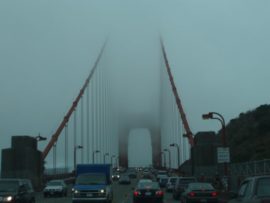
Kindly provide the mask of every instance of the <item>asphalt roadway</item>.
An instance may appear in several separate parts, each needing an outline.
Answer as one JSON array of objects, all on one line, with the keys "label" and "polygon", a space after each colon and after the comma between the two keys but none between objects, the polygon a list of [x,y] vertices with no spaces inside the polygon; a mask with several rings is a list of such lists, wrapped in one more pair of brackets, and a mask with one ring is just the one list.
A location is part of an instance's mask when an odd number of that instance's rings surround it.
[{"label": "asphalt roadway", "polygon": [[[133,189],[131,188],[134,188],[138,180],[137,179],[133,179],[131,184],[129,185],[121,185],[117,183],[119,182],[114,182],[113,185],[114,198],[113,203],[133,203],[132,199]],[[70,190],[67,197],[54,197],[44,198],[42,194],[43,193],[37,193],[36,196],[36,203],[72,203],[71,191]],[[178,201],[172,199],[172,193],[168,193],[164,191],[165,193],[164,203],[179,203],[179,199]]]}]

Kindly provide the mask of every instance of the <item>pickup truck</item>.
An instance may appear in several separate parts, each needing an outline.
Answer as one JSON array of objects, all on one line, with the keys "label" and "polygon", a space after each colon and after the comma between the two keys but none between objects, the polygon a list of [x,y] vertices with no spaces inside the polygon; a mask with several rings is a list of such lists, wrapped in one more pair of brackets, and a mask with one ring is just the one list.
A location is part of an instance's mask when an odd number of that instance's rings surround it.
[{"label": "pickup truck", "polygon": [[241,184],[238,192],[236,193],[231,193],[231,197],[232,199],[227,203],[270,203],[270,177],[269,175],[267,176],[258,176],[246,178]]},{"label": "pickup truck", "polygon": [[76,177],[75,184],[73,188],[73,192],[72,203],[84,202],[87,203],[94,202],[111,203],[113,199],[112,182],[111,178],[112,172],[112,170],[111,165],[107,164],[79,164],[78,166],[77,164]]}]

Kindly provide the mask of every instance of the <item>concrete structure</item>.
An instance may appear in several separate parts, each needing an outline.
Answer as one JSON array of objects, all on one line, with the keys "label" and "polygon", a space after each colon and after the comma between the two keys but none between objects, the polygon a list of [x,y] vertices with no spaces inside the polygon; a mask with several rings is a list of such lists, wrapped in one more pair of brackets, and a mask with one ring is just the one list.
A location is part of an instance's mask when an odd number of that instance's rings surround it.
[{"label": "concrete structure", "polygon": [[223,172],[222,171],[217,163],[217,147],[221,146],[221,138],[214,132],[199,132],[195,135],[194,139],[195,145],[192,149],[193,160],[194,166],[193,171],[194,175],[199,176],[203,175],[208,176],[212,176],[216,174],[220,174]]},{"label": "concrete structure", "polygon": [[43,168],[42,153],[37,150],[37,142],[36,138],[28,136],[13,136],[11,143],[11,148],[5,149],[2,150],[2,165],[1,163],[2,178],[25,178],[31,180],[34,188],[38,189],[42,186]]}]

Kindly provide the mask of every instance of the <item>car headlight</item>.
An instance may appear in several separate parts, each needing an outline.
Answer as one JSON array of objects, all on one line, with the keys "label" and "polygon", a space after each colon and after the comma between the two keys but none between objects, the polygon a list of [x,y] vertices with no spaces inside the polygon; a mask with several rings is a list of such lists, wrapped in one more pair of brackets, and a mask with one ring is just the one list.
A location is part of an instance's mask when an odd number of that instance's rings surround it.
[{"label": "car headlight", "polygon": [[101,188],[100,193],[105,193],[105,191],[106,190],[102,189]]},{"label": "car headlight", "polygon": [[80,192],[78,190],[74,190],[74,193],[77,194]]},{"label": "car headlight", "polygon": [[12,196],[8,196],[3,198],[3,202],[10,202],[14,199],[13,198]]},{"label": "car headlight", "polygon": [[120,178],[120,175],[117,175],[117,178]]}]

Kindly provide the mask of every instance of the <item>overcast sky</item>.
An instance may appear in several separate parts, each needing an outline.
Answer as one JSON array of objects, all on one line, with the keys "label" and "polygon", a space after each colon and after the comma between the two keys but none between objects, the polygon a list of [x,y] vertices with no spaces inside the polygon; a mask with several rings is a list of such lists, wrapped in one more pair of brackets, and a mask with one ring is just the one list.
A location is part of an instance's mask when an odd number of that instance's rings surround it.
[{"label": "overcast sky", "polygon": [[69,0],[47,1],[15,1],[1,0],[0,5],[0,133],[1,138],[0,149],[10,147],[10,136],[23,134],[32,135],[51,135],[56,128],[77,94],[93,64],[105,39],[109,35],[109,42],[102,64],[107,66],[115,102],[131,115],[135,113],[152,115],[155,120],[158,108],[159,82],[159,77],[161,61],[161,53],[159,43],[159,34],[163,36],[168,56],[175,79],[193,133],[203,130],[218,130],[219,126],[218,122],[206,121],[201,120],[201,114],[211,111],[216,111],[224,115],[227,122],[241,113],[253,109],[262,104],[269,103],[270,47],[270,0],[264,0],[202,0],[171,0],[167,1],[159,0],[115,0],[111,1],[99,0],[86,0],[74,1]]}]

